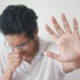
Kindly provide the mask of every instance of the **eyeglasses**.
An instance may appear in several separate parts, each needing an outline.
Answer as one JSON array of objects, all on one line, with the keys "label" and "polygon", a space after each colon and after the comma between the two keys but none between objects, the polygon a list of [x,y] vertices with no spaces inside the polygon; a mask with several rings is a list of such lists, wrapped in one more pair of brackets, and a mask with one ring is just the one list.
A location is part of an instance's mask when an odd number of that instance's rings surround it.
[{"label": "eyeglasses", "polygon": [[6,44],[6,40],[5,38],[4,46],[13,50],[16,48],[22,49],[26,49],[28,46],[30,39],[30,37],[28,41],[28,42],[23,45],[19,45],[14,47],[15,46],[10,46],[7,42]]}]

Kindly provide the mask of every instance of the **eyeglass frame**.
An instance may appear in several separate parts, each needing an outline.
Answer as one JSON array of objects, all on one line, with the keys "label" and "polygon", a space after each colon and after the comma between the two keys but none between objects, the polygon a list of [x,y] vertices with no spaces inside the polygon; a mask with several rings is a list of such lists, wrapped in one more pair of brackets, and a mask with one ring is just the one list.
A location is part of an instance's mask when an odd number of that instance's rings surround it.
[{"label": "eyeglass frame", "polygon": [[[4,43],[4,46],[8,48],[11,48],[13,51],[16,47],[20,49],[24,49],[19,47],[21,47],[25,45],[19,45],[14,47],[13,46],[6,46],[6,38]],[[30,41],[31,38],[30,36],[28,42],[25,43],[27,47]],[[11,47],[13,47],[12,49]]]}]

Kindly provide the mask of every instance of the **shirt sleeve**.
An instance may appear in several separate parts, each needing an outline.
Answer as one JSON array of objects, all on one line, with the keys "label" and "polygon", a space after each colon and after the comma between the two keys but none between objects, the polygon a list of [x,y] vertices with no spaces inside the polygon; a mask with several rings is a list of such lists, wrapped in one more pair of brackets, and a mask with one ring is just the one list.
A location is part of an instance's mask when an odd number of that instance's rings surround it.
[{"label": "shirt sleeve", "polygon": [[[57,73],[60,79],[61,80],[63,80],[63,78],[65,75],[65,71],[63,69],[61,62],[58,61],[53,59],[54,67],[55,65],[56,75]],[[51,41],[48,45],[47,50],[48,51],[52,52],[56,54],[60,54],[59,48],[58,47],[56,43],[51,43]]]},{"label": "shirt sleeve", "polygon": [[59,62],[55,60],[54,61],[55,65],[57,69],[57,72],[59,76],[60,80],[63,80],[63,78],[65,75],[66,74],[64,70],[63,69],[61,62]]}]

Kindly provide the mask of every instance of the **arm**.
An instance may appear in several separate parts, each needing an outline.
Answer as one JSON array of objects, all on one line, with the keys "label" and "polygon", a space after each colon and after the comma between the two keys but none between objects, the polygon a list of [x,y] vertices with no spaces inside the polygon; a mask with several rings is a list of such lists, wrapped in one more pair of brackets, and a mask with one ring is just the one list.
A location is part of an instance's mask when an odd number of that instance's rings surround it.
[{"label": "arm", "polygon": [[13,72],[12,74],[9,70],[6,70],[2,77],[1,76],[0,80],[11,80],[12,76]]}]

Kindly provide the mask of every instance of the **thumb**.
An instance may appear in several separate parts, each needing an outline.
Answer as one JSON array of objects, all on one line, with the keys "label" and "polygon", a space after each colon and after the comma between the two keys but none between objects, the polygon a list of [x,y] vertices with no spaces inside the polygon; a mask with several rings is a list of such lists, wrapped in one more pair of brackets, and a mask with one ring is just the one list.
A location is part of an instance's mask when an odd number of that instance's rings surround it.
[{"label": "thumb", "polygon": [[59,61],[60,56],[57,54],[50,52],[46,51],[48,52],[44,52],[44,55],[50,57],[51,58]]}]

